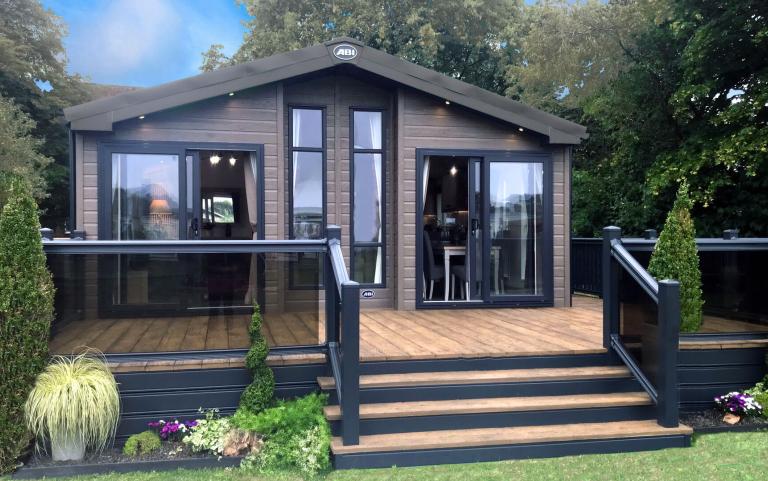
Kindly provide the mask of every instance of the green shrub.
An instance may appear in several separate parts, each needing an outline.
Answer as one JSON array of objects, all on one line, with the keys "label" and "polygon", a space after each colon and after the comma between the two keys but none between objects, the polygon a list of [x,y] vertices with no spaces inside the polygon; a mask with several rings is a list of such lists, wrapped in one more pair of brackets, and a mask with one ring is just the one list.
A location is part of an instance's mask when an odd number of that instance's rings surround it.
[{"label": "green shrub", "polygon": [[152,431],[144,431],[144,432],[132,435],[128,438],[123,448],[123,452],[126,456],[135,457],[149,454],[158,450],[161,448],[161,440],[158,434]]},{"label": "green shrub", "polygon": [[745,393],[750,395],[754,397],[755,401],[763,408],[762,412],[762,416],[768,418],[768,375],[766,375],[761,381],[757,382],[755,386],[745,391]]},{"label": "green shrub", "polygon": [[692,202],[689,196],[687,183],[683,182],[680,186],[673,208],[669,213],[650,260],[648,272],[657,279],[672,279],[680,281],[681,311],[681,320],[680,331],[685,332],[695,332],[700,328],[702,319],[702,297],[700,263],[695,238],[695,231],[690,212]]},{"label": "green shrub", "polygon": [[16,459],[31,441],[24,422],[24,404],[38,374],[43,370],[48,353],[48,336],[53,313],[54,289],[41,244],[37,207],[32,197],[21,181],[15,179],[10,181],[6,202],[0,214],[0,380],[0,469],[0,474],[8,472],[15,467]]},{"label": "green shrub", "polygon": [[243,409],[238,410],[231,419],[231,426],[250,431],[255,431],[263,436],[264,444],[258,454],[245,458],[243,468],[255,468],[262,471],[298,470],[307,475],[314,475],[330,467],[330,429],[323,414],[323,408],[326,402],[327,396],[320,394],[311,394],[291,401],[279,401],[275,407],[269,408],[257,414]]},{"label": "green shrub", "polygon": [[56,451],[62,447],[75,444],[98,451],[102,450],[112,438],[116,430],[120,411],[120,401],[116,381],[102,353],[92,350],[87,350],[73,357],[56,356],[38,377],[25,405],[27,426],[31,433],[36,436],[43,446],[49,441],[53,449],[54,460],[56,460]]},{"label": "green shrub", "polygon": [[223,454],[227,435],[230,430],[230,423],[229,418],[223,418],[218,416],[218,410],[208,410],[205,414],[205,418],[196,420],[196,425],[190,429],[190,433],[181,440],[190,446],[193,452],[210,452],[219,455]]},{"label": "green shrub", "polygon": [[252,383],[244,390],[240,400],[240,406],[255,413],[263,410],[271,405],[273,399],[275,383],[273,372],[266,362],[269,350],[266,340],[261,332],[262,318],[259,305],[255,304],[249,331],[251,346],[246,356],[246,366],[251,372],[253,379]]}]

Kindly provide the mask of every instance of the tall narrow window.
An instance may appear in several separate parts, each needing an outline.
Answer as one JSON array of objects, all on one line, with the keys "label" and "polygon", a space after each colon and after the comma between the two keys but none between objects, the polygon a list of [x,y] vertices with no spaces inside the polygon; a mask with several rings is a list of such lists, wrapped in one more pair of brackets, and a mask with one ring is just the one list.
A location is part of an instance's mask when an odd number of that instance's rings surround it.
[{"label": "tall narrow window", "polygon": [[375,286],[384,284],[385,271],[384,258],[385,254],[384,209],[384,172],[383,113],[379,111],[352,110],[352,117],[352,190],[352,238],[351,267],[353,279],[362,284]]},{"label": "tall narrow window", "polygon": [[292,208],[290,223],[291,237],[297,239],[321,239],[324,235],[324,191],[325,185],[324,114],[323,109],[291,108],[291,146],[290,150],[291,166],[291,204]]}]

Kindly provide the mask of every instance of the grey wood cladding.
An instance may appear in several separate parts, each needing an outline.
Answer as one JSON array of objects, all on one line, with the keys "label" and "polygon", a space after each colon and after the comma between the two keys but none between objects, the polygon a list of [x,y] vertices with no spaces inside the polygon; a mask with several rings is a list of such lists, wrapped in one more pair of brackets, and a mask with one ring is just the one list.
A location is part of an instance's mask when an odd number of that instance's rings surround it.
[{"label": "grey wood cladding", "polygon": [[267,239],[287,239],[289,218],[288,205],[289,193],[288,124],[289,106],[324,106],[326,110],[327,174],[327,223],[342,226],[342,246],[348,263],[350,242],[350,139],[349,108],[385,109],[386,269],[386,287],[376,289],[375,298],[361,300],[363,308],[415,309],[416,245],[416,148],[547,151],[552,154],[554,187],[554,299],[557,306],[570,305],[569,268],[569,249],[570,147],[543,142],[541,136],[518,131],[517,127],[455,105],[445,105],[443,100],[407,87],[398,87],[338,72],[327,72],[289,81],[275,83],[238,92],[233,96],[221,96],[146,116],[144,120],[132,119],[116,123],[112,132],[77,132],[75,137],[77,226],[86,230],[89,239],[96,238],[98,230],[98,142],[126,140],[264,144],[265,234]]}]

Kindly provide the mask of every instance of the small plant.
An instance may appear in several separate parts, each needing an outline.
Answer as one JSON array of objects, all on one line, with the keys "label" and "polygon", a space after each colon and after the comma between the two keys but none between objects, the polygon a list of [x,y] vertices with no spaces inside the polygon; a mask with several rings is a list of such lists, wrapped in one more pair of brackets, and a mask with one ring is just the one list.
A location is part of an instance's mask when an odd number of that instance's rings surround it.
[{"label": "small plant", "polygon": [[56,356],[38,377],[25,405],[27,427],[38,439],[38,447],[44,446],[46,441],[50,442],[53,460],[82,459],[87,448],[100,452],[114,436],[120,412],[120,402],[116,382],[102,354],[91,349],[73,357]]},{"label": "small plant", "polygon": [[714,401],[718,408],[725,414],[732,414],[738,416],[751,416],[760,415],[762,411],[762,406],[751,396],[745,393],[735,391],[721,396],[715,397]]},{"label": "small plant", "polygon": [[238,410],[232,418],[231,423],[234,427],[257,432],[263,436],[264,443],[261,450],[243,461],[242,468],[252,468],[267,472],[289,469],[296,469],[307,475],[312,476],[330,467],[330,429],[323,415],[323,407],[327,399],[325,395],[311,394],[304,397],[289,401],[279,401],[276,406],[255,414],[247,410]]},{"label": "small plant", "polygon": [[150,431],[144,431],[144,432],[132,435],[127,439],[122,451],[126,456],[135,457],[149,454],[158,450],[161,448],[161,440],[157,433]]},{"label": "small plant", "polygon": [[[761,381],[757,382],[755,386],[745,391],[745,393],[753,397],[758,404],[762,407],[768,406],[768,376],[765,376]],[[763,408],[762,415],[764,417],[768,417],[768,410]]]},{"label": "small plant", "polygon": [[147,425],[158,433],[161,439],[167,441],[176,442],[180,441],[189,433],[191,429],[197,425],[197,421],[180,421],[176,419],[169,421],[162,419],[157,421],[149,422]]},{"label": "small plant", "polygon": [[208,410],[205,414],[205,418],[196,420],[196,424],[190,427],[189,433],[184,437],[182,441],[190,446],[193,452],[210,452],[219,456],[223,455],[227,436],[230,430],[230,423],[228,418],[219,417],[218,410]]},{"label": "small plant", "polygon": [[262,319],[259,305],[255,303],[251,324],[249,328],[249,335],[251,342],[251,346],[246,356],[245,362],[253,377],[252,383],[245,388],[240,400],[240,406],[255,413],[259,412],[270,406],[273,400],[275,384],[274,374],[266,361],[269,350],[267,343],[261,331]]},{"label": "small plant", "polygon": [[680,330],[684,332],[695,332],[700,328],[702,319],[702,299],[701,276],[699,260],[695,237],[695,231],[690,211],[693,205],[688,193],[688,184],[684,181],[679,188],[675,202],[667,217],[665,224],[651,257],[648,270],[656,279],[674,279],[680,282],[681,321]]},{"label": "small plant", "polygon": [[[16,467],[16,459],[29,444],[30,438],[24,419],[24,405],[38,374],[44,369],[48,355],[48,337],[53,314],[54,287],[47,268],[39,231],[38,209],[29,191],[19,179],[10,180],[10,176],[0,176],[0,193],[5,196],[0,219],[0,476]],[[3,143],[4,154],[13,155],[7,145]]]}]

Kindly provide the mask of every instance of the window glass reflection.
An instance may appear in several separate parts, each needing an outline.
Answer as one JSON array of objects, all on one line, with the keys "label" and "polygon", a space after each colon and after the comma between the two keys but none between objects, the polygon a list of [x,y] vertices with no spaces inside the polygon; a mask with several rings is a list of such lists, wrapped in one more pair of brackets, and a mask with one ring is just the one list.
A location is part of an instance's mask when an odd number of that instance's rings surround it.
[{"label": "window glass reflection", "polygon": [[354,149],[367,149],[378,150],[382,148],[382,113],[371,111],[355,111],[353,114],[354,128]]},{"label": "window glass reflection", "polygon": [[322,110],[318,109],[292,109],[292,147],[317,148],[322,148]]},{"label": "window glass reflection", "polygon": [[159,239],[163,240],[179,238],[179,171],[178,156],[161,154],[127,154],[113,153],[112,158],[112,238],[118,240],[126,240]]},{"label": "window glass reflection", "polygon": [[323,189],[322,154],[318,152],[293,152],[293,176],[292,180],[293,206],[292,222],[293,226],[293,238],[298,239],[320,239],[323,235]]}]

